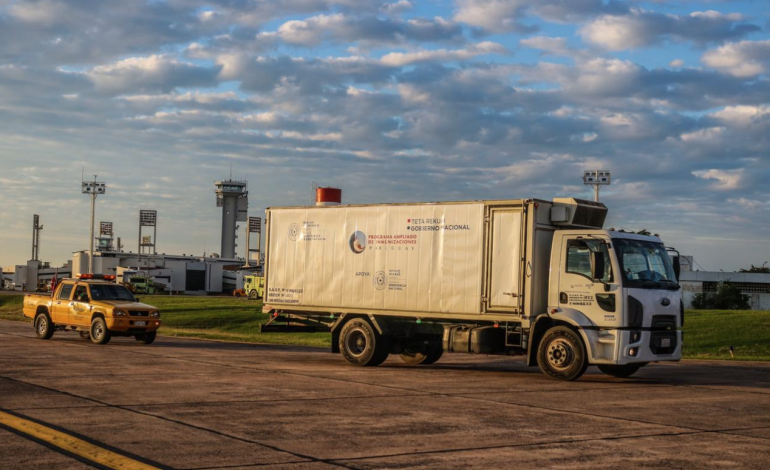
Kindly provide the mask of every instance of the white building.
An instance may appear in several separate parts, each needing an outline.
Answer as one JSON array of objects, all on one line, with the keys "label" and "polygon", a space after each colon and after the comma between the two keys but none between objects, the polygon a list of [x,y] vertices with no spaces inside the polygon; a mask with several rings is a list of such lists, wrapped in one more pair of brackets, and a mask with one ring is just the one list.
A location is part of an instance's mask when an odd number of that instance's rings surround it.
[{"label": "white building", "polygon": [[723,281],[728,281],[739,287],[742,293],[750,296],[750,305],[753,310],[770,310],[770,274],[760,273],[722,272],[691,271],[682,270],[680,282],[683,288],[683,295],[686,308],[691,308],[694,295],[700,293],[716,292],[717,285]]}]

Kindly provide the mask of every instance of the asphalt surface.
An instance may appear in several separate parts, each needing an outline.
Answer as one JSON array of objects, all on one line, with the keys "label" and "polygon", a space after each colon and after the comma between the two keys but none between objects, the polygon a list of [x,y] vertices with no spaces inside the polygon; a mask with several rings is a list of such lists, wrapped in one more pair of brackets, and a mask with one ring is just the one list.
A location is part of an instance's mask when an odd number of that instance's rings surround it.
[{"label": "asphalt surface", "polygon": [[[767,468],[770,463],[770,363],[683,362],[676,364],[652,364],[638,373],[638,378],[621,380],[605,376],[593,367],[576,383],[555,382],[517,360],[483,356],[446,355],[435,366],[404,366],[396,356],[377,368],[355,368],[327,351],[309,348],[253,345],[161,338],[149,347],[121,337],[104,346],[96,346],[72,333],[57,333],[51,341],[35,340],[31,324],[0,321],[0,410],[67,433],[158,468],[193,469],[257,469],[506,468]],[[57,448],[0,428],[0,467],[4,469],[83,469],[92,467]]]}]

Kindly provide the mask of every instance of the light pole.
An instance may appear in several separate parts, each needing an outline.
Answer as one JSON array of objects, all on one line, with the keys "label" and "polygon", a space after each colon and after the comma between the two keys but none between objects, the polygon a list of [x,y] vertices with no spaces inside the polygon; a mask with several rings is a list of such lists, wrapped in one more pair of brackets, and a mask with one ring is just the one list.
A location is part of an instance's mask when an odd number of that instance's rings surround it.
[{"label": "light pole", "polygon": [[585,185],[594,187],[594,201],[599,203],[599,188],[603,185],[611,185],[611,175],[609,171],[599,170],[586,170],[584,173],[583,180]]},{"label": "light pole", "polygon": [[105,194],[106,190],[106,183],[96,181],[97,175],[94,175],[94,181],[83,181],[81,186],[83,194],[89,194],[91,198],[90,225],[89,257],[89,264],[88,273],[93,275],[93,260],[94,238],[95,210],[96,197],[100,194]]}]

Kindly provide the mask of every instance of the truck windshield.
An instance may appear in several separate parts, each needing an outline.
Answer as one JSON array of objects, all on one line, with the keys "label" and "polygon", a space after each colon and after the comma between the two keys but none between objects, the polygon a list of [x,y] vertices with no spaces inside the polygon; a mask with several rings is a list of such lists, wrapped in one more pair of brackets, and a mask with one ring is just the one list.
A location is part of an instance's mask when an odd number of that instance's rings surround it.
[{"label": "truck windshield", "polygon": [[679,289],[671,261],[663,244],[646,241],[629,239],[612,239],[616,251],[622,274],[625,287],[635,287],[653,289]]},{"label": "truck windshield", "polygon": [[119,285],[90,285],[92,300],[111,300],[136,301],[135,297],[123,286]]}]

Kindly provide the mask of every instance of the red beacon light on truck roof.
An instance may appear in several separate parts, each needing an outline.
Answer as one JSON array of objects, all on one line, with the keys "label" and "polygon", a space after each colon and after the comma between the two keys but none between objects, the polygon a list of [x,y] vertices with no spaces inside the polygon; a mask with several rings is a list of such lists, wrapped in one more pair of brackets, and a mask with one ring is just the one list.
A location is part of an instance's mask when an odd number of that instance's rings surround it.
[{"label": "red beacon light on truck roof", "polygon": [[117,276],[113,275],[91,274],[81,274],[76,277],[81,280],[104,280],[113,281],[117,278],[115,277]]}]

